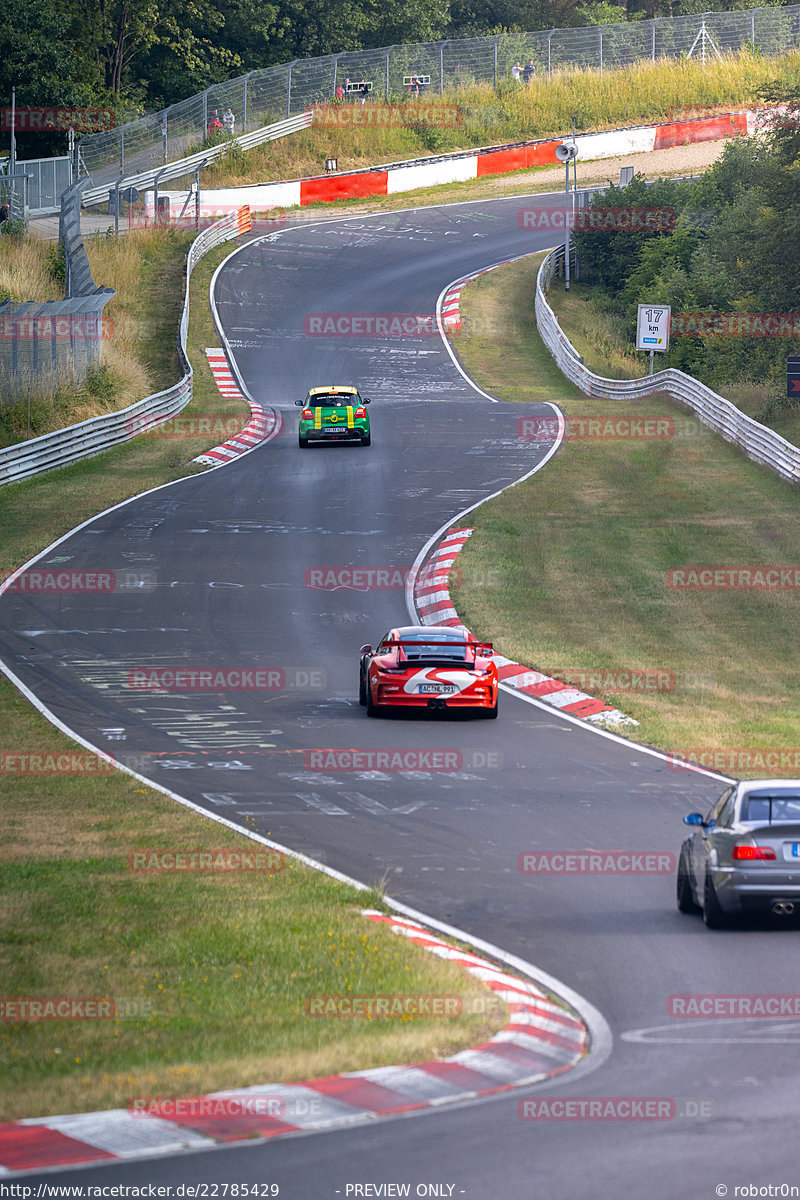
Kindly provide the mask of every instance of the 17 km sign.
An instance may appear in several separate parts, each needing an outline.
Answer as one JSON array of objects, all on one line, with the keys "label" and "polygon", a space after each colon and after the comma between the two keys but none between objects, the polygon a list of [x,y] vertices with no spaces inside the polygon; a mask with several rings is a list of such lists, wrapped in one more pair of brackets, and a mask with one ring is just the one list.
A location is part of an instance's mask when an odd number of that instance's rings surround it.
[{"label": "17 km sign", "polygon": [[671,306],[655,306],[643,304],[638,304],[638,313],[636,346],[637,350],[654,351],[668,351],[671,313]]}]

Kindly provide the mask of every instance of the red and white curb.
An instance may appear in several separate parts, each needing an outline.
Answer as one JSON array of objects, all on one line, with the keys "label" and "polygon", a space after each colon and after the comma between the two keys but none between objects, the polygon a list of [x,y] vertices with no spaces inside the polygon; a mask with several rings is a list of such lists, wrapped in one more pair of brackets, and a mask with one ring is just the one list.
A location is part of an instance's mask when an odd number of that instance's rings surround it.
[{"label": "red and white curb", "polygon": [[[566,713],[600,724],[623,725],[638,725],[634,719],[594,697],[588,695],[567,684],[495,653],[500,682],[509,687],[539,699]],[[414,585],[414,600],[422,624],[464,627],[453,605],[448,586],[448,578],[457,557],[474,528],[460,528],[449,532],[418,575]]]},{"label": "red and white curb", "polygon": [[[479,148],[469,153],[448,154],[375,166],[371,169],[220,189],[202,189],[199,201],[213,212],[241,205],[249,205],[252,212],[266,212],[348,199],[386,196],[452,182],[461,182],[535,167],[560,165],[556,152],[564,138],[550,137],[522,143]],[[763,127],[770,109],[740,111],[709,115],[666,123],[576,134],[581,162],[645,153],[666,148],[753,134]],[[152,214],[153,192],[145,192],[146,211]],[[182,195],[178,192],[159,192],[180,201]]]},{"label": "red and white curb", "polygon": [[208,450],[192,461],[205,465],[219,466],[231,461],[273,435],[280,426],[280,414],[267,409],[243,396],[234,378],[223,349],[218,348],[205,348],[211,370],[221,395],[227,398],[239,399],[248,404],[252,412],[251,420],[242,431],[222,444]]},{"label": "red and white curb", "polygon": [[447,290],[442,300],[441,308],[442,324],[447,334],[456,334],[461,332],[460,299],[462,290],[466,285],[482,275],[490,272],[498,267],[506,265],[518,259],[513,259],[496,263],[463,277],[451,285]]},{"label": "red and white curb", "polygon": [[443,299],[441,311],[444,328],[447,333],[456,333],[461,331],[461,323],[459,307],[461,291],[469,280],[465,279],[448,289]]},{"label": "red and white curb", "polygon": [[539,987],[507,972],[488,960],[457,948],[411,920],[367,910],[362,914],[377,924],[384,924],[437,956],[457,964],[483,983],[508,1008],[508,1023],[486,1042],[442,1060],[383,1067],[300,1082],[265,1085],[217,1092],[207,1096],[161,1101],[139,1116],[129,1109],[21,1120],[0,1125],[0,1177],[28,1171],[208,1149],[215,1144],[363,1124],[379,1118],[485,1096],[544,1081],[569,1070],[581,1060],[590,1048],[587,1027],[570,1010],[553,1002]]}]

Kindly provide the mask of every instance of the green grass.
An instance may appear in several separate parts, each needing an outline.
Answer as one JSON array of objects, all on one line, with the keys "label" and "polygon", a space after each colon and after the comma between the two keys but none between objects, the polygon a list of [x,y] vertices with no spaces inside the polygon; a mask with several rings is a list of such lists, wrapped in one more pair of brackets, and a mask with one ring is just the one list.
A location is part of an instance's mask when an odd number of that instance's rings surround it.
[{"label": "green grass", "polygon": [[[673,567],[800,564],[799,492],[707,430],[683,407],[659,395],[636,402],[584,398],[562,378],[536,332],[533,310],[537,257],[497,269],[471,284],[461,296],[465,335],[455,342],[463,364],[484,388],[508,400],[555,400],[569,418],[647,415],[674,422],[674,435],[665,441],[571,439],[541,473],[474,512],[475,533],[459,558],[464,584],[454,595],[464,622],[511,658],[562,678],[577,670],[660,669],[674,677],[674,689],[657,693],[608,691],[603,697],[641,722],[631,737],[670,750],[698,748],[796,748],[800,689],[791,648],[800,636],[796,591],[687,591],[668,588],[666,572]],[[610,365],[594,348],[592,368],[611,375]],[[562,305],[554,284],[555,307],[567,315],[577,302]]]},{"label": "green grass", "polygon": [[[1,769],[3,797],[0,842],[0,966],[4,996],[110,996],[121,1002],[119,1020],[0,1023],[0,1066],[6,1085],[0,1098],[0,1120],[126,1105],[134,1097],[194,1095],[222,1088],[287,1080],[443,1055],[482,1041],[503,1023],[504,1013],[479,983],[360,917],[361,907],[380,905],[379,893],[359,893],[289,863],[278,873],[176,876],[131,874],[127,854],[140,848],[253,848],[254,844],[123,774],[19,775]],[[79,522],[142,490],[198,471],[190,460],[218,439],[143,437],[90,460],[0,490],[0,567],[16,567]],[[464,1014],[458,1019],[375,1021],[306,1018],[304,997],[325,992],[362,994],[443,993],[464,996]],[[243,415],[243,403],[219,396],[203,348],[217,341],[206,300],[211,273],[232,248],[229,244],[206,255],[193,273],[188,347],[195,370],[194,400],[184,415]],[[6,680],[0,678],[0,723],[3,754],[56,754],[82,750],[43,719]],[[141,298],[141,332],[153,372],[169,383],[174,330],[147,328],[148,296]],[[171,269],[179,274],[186,248],[175,238]]]},{"label": "green grass", "polygon": [[[3,1022],[0,1028],[0,1058],[5,1085],[0,1103],[0,1119],[123,1106],[133,1097],[194,1095],[221,1088],[304,1078],[412,1057],[441,1055],[480,1041],[502,1023],[503,1007],[489,1003],[485,990],[458,968],[445,964],[360,916],[360,909],[382,905],[378,892],[360,893],[289,861],[268,863],[274,870],[212,874],[146,874],[129,870],[129,853],[136,850],[259,849],[257,845],[181,806],[125,775],[5,776],[0,858],[0,953],[4,997],[111,997],[118,1013],[110,1020]],[[306,997],[327,993],[366,995],[433,993],[464,996],[462,1018],[377,1020],[315,1019],[306,1015]],[[26,754],[58,753],[70,743],[44,723],[7,684],[0,685],[0,708],[6,752],[23,745]]]}]

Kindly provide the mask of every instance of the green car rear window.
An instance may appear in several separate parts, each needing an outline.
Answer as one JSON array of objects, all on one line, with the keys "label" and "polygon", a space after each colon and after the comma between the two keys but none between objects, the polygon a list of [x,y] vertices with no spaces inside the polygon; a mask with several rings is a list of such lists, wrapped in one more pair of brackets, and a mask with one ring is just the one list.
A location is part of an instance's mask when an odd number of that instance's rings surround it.
[{"label": "green car rear window", "polygon": [[309,397],[306,402],[307,407],[315,408],[332,407],[346,407],[351,405],[356,406],[361,403],[359,394],[347,393],[329,393],[320,395]]}]

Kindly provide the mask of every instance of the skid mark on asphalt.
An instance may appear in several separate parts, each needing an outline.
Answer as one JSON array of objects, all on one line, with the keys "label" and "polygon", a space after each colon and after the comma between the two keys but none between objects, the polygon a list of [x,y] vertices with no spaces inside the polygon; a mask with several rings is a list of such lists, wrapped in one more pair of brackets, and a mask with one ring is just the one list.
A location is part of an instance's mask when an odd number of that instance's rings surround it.
[{"label": "skid mark on asphalt", "polygon": [[797,1044],[800,1040],[800,1020],[781,1022],[759,1018],[733,1018],[707,1019],[697,1018],[689,1024],[682,1023],[628,1030],[620,1035],[621,1040],[629,1043],[658,1045],[671,1044]]}]

